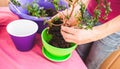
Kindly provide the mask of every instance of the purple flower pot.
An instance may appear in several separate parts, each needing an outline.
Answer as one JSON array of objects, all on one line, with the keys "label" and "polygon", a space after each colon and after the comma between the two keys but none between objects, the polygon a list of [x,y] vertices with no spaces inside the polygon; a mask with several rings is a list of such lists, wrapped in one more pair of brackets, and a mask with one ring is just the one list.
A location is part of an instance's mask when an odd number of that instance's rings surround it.
[{"label": "purple flower pot", "polygon": [[28,51],[32,49],[34,44],[34,40],[36,35],[37,29],[38,31],[38,26],[35,22],[30,20],[20,19],[21,20],[16,20],[12,22],[7,25],[7,31],[11,37],[11,38],[13,41],[13,42],[18,50],[21,51]]},{"label": "purple flower pot", "polygon": [[[28,15],[28,13],[27,8],[24,8],[20,6],[20,7],[14,5],[13,7],[13,4],[10,3],[9,6],[10,10],[15,14],[19,16],[19,18],[24,19],[32,20],[36,22],[38,25],[39,26],[38,33],[41,33],[44,28],[47,27],[47,23],[46,25],[43,24],[45,19],[46,20],[50,19],[50,17],[44,17],[40,18],[33,16]],[[54,5],[51,3],[47,1],[49,0],[37,0],[37,4],[38,3],[40,7],[44,7],[45,9],[50,8],[51,8],[55,9]],[[35,0],[17,0],[21,3],[20,4],[25,6],[26,5],[29,3],[31,3]],[[66,5],[67,8],[68,6],[66,2],[63,1],[65,0],[60,0],[60,4],[62,5]],[[16,8],[17,8],[17,9],[16,10]]]}]

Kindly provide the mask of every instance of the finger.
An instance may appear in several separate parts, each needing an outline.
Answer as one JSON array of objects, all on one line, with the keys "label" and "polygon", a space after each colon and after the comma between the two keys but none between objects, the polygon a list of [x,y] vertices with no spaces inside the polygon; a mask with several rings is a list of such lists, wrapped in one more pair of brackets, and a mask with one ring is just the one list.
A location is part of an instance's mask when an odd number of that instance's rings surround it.
[{"label": "finger", "polygon": [[78,40],[78,39],[75,35],[66,33],[67,32],[61,31],[61,35],[62,34],[64,39],[65,39],[66,42],[70,42],[78,44],[83,44],[87,42],[85,41],[84,41],[81,39]]},{"label": "finger", "polygon": [[66,40],[64,41],[70,42],[74,42],[75,40],[75,39],[74,35],[67,33],[63,31],[61,31],[61,35],[62,34],[64,39]]},{"label": "finger", "polygon": [[77,29],[72,28],[74,27],[69,27],[61,26],[61,30],[67,33],[75,35],[73,34],[77,33]]},{"label": "finger", "polygon": [[73,40],[69,39],[66,38],[65,40],[66,42],[75,43]]}]

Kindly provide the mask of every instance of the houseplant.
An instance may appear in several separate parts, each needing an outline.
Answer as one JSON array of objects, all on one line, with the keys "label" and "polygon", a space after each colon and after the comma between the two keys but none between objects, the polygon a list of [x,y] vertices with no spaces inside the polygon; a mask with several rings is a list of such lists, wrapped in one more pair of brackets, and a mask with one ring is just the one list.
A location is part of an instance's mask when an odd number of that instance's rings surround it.
[{"label": "houseplant", "polygon": [[[89,17],[84,15],[85,13],[86,7],[84,3],[83,4],[82,0],[67,0],[71,7],[71,11],[68,9],[70,12],[68,14],[64,14],[61,10],[62,17],[63,16],[65,17],[61,19],[60,17],[55,17],[51,20],[53,21],[48,22],[49,24],[49,29],[47,29],[47,28],[43,30],[42,35],[43,46],[42,51],[45,56],[50,60],[58,62],[67,60],[70,56],[72,52],[77,46],[77,45],[73,43],[69,43],[65,42],[65,41],[62,36],[60,32],[60,27],[61,25],[68,26],[72,26],[76,28],[77,26],[77,28],[92,29],[92,28],[99,20],[99,18],[101,14],[101,3],[103,3],[99,1],[101,0],[96,0],[98,4],[95,10],[94,11],[94,17]],[[110,7],[110,3],[105,0],[104,1],[104,8],[106,9],[104,19],[105,19],[108,14],[111,10]],[[69,19],[74,15],[75,19],[76,17],[77,24],[70,24],[68,23]],[[74,14],[75,7],[76,5],[80,5],[82,7],[79,7],[79,11],[78,9],[77,13]],[[67,53],[67,48],[68,50],[71,49],[70,51],[68,52]],[[60,0],[56,0],[58,1]],[[70,48],[74,48],[72,49]]]},{"label": "houseplant", "polygon": [[[45,16],[47,15],[43,16],[40,16],[40,14],[42,15],[43,14],[47,14],[43,12],[46,12],[44,10],[48,9],[52,9],[55,10],[55,6],[52,4],[54,3],[52,3],[48,0],[10,0],[9,7],[12,12],[20,17],[20,18],[25,19],[31,20],[35,21],[38,25],[39,26],[38,33],[42,33],[41,32],[47,25],[48,24],[44,25],[43,26],[44,21],[48,19],[50,19],[51,16],[56,15],[54,14],[50,16]],[[60,0],[60,4],[63,5],[65,5],[67,8],[67,4],[63,1],[65,0]],[[40,13],[41,8],[42,9],[42,13]]]}]

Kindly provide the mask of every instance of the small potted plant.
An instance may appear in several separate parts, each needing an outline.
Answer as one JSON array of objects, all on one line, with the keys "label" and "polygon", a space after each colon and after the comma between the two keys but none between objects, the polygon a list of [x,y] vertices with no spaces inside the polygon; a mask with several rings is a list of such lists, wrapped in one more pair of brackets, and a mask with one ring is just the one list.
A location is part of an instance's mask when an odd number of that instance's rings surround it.
[{"label": "small potted plant", "polygon": [[[49,19],[57,13],[56,8],[55,10],[55,5],[49,0],[10,0],[9,7],[11,11],[19,16],[20,18],[25,19],[31,20],[35,21],[38,25],[39,26],[38,33],[42,33],[41,32],[47,25],[48,24],[44,25],[43,26],[44,21]],[[65,2],[63,1],[65,0],[60,0],[60,5],[63,5],[67,7],[67,3]]]},{"label": "small potted plant", "polygon": [[[52,61],[59,62],[65,61],[66,60],[71,56],[72,52],[77,46],[75,43],[69,43],[64,40],[60,32],[61,27],[60,27],[61,25],[68,26],[72,26],[76,28],[83,28],[87,30],[88,29],[92,29],[92,28],[99,20],[100,14],[101,16],[101,11],[100,0],[97,0],[98,5],[94,11],[94,17],[84,16],[86,8],[85,4],[81,1],[83,0],[67,0],[69,5],[71,8],[71,10],[67,9],[65,10],[68,11],[68,14],[64,14],[63,10],[62,12],[61,10],[61,15],[65,18],[55,17],[51,20],[53,21],[48,22],[49,26],[49,27],[44,29],[41,36],[42,38],[43,45],[42,50],[42,51],[46,58],[47,58]],[[105,1],[104,5],[106,10],[105,13],[106,11],[104,18],[105,19],[108,14],[111,10],[110,7],[110,3],[109,3],[105,0]],[[69,20],[73,15],[75,19],[76,17],[77,24],[69,24],[68,22]],[[76,9],[75,7],[76,5],[80,5],[79,10],[78,9],[77,13],[74,14],[74,10]],[[57,0],[58,2],[60,1],[58,0]]]}]

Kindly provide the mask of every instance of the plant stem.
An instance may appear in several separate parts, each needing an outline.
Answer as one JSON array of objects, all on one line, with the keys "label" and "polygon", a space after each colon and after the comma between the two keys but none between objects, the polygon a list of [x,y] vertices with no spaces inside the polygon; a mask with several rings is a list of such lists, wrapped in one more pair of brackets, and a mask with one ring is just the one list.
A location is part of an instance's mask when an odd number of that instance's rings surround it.
[{"label": "plant stem", "polygon": [[[73,1],[71,6],[72,6],[70,14],[68,20],[66,20],[64,21],[64,25],[68,24],[67,23],[67,22],[72,15],[75,7],[75,5],[78,1],[79,0],[75,0]],[[71,3],[70,1],[69,3]]]}]

